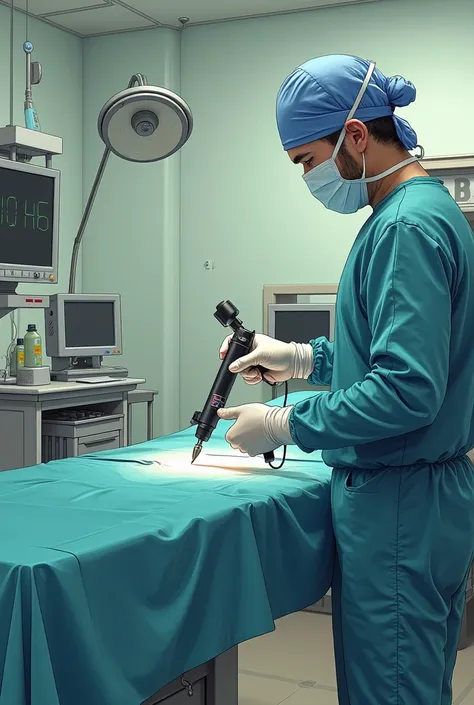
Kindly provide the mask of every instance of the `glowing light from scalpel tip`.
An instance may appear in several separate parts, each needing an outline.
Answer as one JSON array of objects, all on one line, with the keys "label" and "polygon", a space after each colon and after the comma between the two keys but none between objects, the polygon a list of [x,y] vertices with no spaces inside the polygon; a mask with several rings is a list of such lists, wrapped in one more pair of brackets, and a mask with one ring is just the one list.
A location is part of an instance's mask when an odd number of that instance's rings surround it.
[{"label": "glowing light from scalpel tip", "polygon": [[258,475],[260,470],[265,469],[265,464],[262,458],[251,458],[245,455],[202,453],[195,463],[191,464],[189,451],[176,451],[178,452],[167,451],[160,453],[158,457],[152,457],[149,462],[134,468],[134,474],[153,475],[171,478],[181,477],[204,478],[228,478],[246,475]]}]

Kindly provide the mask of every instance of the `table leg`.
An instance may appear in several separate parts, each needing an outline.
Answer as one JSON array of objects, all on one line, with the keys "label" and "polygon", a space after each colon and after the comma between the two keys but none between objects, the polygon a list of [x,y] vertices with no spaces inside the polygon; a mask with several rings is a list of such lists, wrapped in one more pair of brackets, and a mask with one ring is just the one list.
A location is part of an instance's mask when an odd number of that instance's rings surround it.
[{"label": "table leg", "polygon": [[128,418],[127,419],[127,436],[128,436],[126,445],[132,445],[132,405],[130,404],[128,405],[127,414]]},{"label": "table leg", "polygon": [[205,705],[238,705],[238,648],[234,647],[213,660],[213,672],[209,678],[208,699]]},{"label": "table leg", "polygon": [[149,441],[153,439],[154,435],[154,423],[153,404],[154,400],[147,403],[147,440]]}]

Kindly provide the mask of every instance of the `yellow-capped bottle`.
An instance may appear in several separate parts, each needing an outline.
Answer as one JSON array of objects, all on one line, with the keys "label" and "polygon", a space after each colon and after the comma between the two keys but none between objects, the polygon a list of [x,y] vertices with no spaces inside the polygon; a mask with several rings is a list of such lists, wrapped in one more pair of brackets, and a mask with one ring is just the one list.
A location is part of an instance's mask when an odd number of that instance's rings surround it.
[{"label": "yellow-capped bottle", "polygon": [[42,345],[41,338],[36,328],[36,324],[29,324],[24,339],[24,367],[42,367]]}]

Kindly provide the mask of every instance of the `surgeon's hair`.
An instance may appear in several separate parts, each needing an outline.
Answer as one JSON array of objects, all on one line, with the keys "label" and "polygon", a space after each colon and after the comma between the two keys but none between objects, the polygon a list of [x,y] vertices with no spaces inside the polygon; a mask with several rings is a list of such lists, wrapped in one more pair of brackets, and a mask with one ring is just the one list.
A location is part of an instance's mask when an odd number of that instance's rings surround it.
[{"label": "surgeon's hair", "polygon": [[[388,116],[372,120],[365,123],[369,133],[373,137],[375,141],[385,145],[398,147],[401,151],[405,149],[397,134],[392,116]],[[342,129],[323,138],[335,147],[342,131]]]}]

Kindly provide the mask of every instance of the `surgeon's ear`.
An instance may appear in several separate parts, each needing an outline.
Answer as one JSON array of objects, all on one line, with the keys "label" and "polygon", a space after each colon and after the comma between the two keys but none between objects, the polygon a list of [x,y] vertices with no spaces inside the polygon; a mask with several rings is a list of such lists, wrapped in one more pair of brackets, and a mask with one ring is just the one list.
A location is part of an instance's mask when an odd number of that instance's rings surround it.
[{"label": "surgeon's ear", "polygon": [[355,151],[362,154],[367,149],[368,135],[368,131],[366,125],[362,122],[353,118],[345,124],[347,138],[346,139],[346,146],[348,142]]}]

